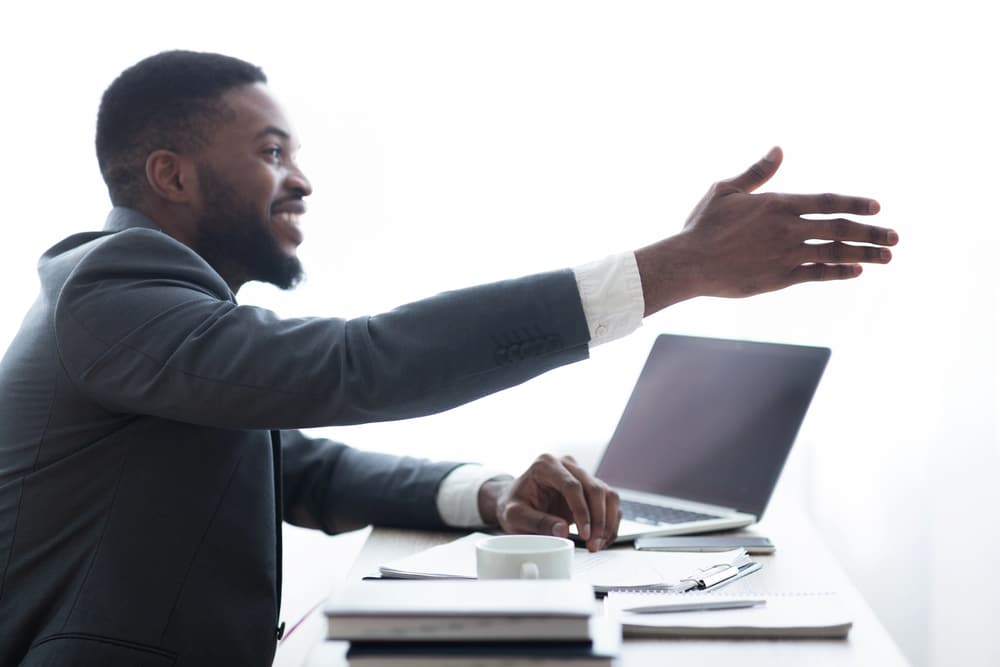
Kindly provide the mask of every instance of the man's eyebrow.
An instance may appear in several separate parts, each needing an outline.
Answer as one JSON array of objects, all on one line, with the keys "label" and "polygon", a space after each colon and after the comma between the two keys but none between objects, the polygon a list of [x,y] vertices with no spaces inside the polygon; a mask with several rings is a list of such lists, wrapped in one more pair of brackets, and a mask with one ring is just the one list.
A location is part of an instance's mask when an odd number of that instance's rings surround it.
[{"label": "man's eyebrow", "polygon": [[282,139],[287,140],[291,138],[289,133],[275,126],[268,126],[255,135],[255,139],[258,139],[268,135],[275,135]]}]

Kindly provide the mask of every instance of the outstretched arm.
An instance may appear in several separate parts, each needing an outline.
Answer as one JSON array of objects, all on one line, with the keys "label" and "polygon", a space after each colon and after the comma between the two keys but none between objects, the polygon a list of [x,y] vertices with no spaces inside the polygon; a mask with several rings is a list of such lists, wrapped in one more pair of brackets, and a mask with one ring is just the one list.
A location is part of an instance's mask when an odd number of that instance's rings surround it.
[{"label": "outstretched arm", "polygon": [[[746,297],[804,282],[854,278],[861,274],[861,263],[888,263],[898,238],[895,231],[850,220],[840,215],[874,215],[880,208],[874,199],[831,194],[752,194],[775,174],[782,161],[782,151],[777,147],[739,176],[716,183],[693,210],[681,233],[635,251],[646,317],[680,301],[697,296]],[[542,454],[518,479],[488,481],[479,489],[479,512],[483,519],[509,532],[539,533],[567,536],[569,523],[576,523],[590,550],[598,550],[614,542],[620,517],[619,496],[603,482],[579,467],[571,457],[558,458]],[[834,218],[819,220],[802,218],[808,214],[833,214]],[[613,283],[598,277],[589,281],[598,284]],[[587,313],[588,321],[600,319]]]}]

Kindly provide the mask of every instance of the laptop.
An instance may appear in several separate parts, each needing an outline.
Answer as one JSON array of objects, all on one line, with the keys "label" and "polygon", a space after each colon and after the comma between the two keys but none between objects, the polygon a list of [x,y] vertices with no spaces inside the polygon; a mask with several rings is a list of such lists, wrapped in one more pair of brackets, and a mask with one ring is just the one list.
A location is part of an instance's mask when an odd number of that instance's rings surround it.
[{"label": "laptop", "polygon": [[617,541],[630,541],[642,535],[681,535],[738,528],[757,522],[762,517],[829,358],[830,348],[664,334],[657,337],[619,422],[596,470],[596,475],[620,493],[623,516]]}]

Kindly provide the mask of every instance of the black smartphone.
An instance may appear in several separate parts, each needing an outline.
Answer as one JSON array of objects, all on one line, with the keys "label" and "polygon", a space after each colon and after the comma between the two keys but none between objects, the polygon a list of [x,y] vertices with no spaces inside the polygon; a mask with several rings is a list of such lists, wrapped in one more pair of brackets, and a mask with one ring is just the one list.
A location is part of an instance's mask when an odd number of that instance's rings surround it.
[{"label": "black smartphone", "polygon": [[774,552],[775,547],[769,538],[760,536],[738,535],[693,535],[691,536],[640,536],[635,541],[635,548],[639,550],[701,552],[725,551],[743,547],[750,554],[768,554]]}]

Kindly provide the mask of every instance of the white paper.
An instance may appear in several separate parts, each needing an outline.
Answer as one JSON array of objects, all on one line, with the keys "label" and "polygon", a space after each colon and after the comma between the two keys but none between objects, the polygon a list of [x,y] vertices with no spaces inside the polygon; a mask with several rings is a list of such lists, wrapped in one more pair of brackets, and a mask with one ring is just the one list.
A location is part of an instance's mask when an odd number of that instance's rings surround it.
[{"label": "white paper", "polygon": [[[586,581],[599,591],[627,588],[648,588],[669,589],[678,586],[682,579],[695,575],[718,564],[737,564],[748,562],[749,558],[743,549],[711,553],[655,552],[630,549],[614,549],[591,553],[581,547],[574,551],[573,579]],[[383,576],[401,578],[476,578],[476,564],[475,547],[478,542],[490,536],[484,533],[473,533],[464,537],[382,565],[379,570]]]},{"label": "white paper", "polygon": [[477,579],[475,548],[477,543],[491,535],[477,532],[447,543],[433,547],[409,556],[381,565],[379,569],[382,576],[401,578],[460,578]]}]

